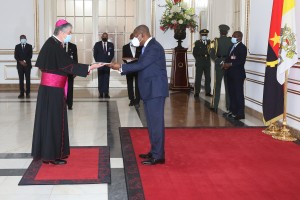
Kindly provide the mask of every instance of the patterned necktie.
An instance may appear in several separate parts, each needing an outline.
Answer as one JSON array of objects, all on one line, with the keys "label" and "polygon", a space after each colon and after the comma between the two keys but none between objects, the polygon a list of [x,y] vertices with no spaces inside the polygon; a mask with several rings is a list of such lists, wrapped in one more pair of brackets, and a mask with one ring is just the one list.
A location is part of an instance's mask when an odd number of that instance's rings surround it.
[{"label": "patterned necktie", "polygon": [[24,43],[23,45],[22,43],[22,49],[24,52],[25,47]]}]

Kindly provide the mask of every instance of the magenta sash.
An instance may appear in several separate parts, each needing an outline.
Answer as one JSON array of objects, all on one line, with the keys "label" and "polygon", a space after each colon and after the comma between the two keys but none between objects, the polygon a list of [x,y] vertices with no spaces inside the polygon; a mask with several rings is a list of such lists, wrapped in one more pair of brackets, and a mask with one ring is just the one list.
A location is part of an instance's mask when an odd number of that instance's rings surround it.
[{"label": "magenta sash", "polygon": [[64,88],[64,93],[65,97],[67,97],[68,85],[67,76],[64,76],[50,73],[42,72],[41,83],[41,85],[52,87],[60,88]]}]

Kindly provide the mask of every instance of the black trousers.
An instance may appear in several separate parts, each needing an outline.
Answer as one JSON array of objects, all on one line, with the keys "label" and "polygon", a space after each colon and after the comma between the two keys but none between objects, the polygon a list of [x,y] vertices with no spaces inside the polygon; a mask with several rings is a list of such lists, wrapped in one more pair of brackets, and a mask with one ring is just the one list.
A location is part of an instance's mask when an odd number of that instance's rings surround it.
[{"label": "black trousers", "polygon": [[67,101],[66,99],[67,105],[69,108],[73,106],[73,95],[74,79],[74,75],[68,75],[68,86]]},{"label": "black trousers", "polygon": [[98,70],[98,88],[99,94],[109,94],[109,88],[110,72],[110,68],[106,66],[103,67],[99,69]]},{"label": "black trousers", "polygon": [[30,94],[30,81],[31,67],[29,67],[17,66],[18,73],[19,77],[19,84],[20,94],[24,94],[25,93],[24,84],[24,77],[25,75],[26,83],[26,94]]},{"label": "black trousers", "polygon": [[[139,103],[140,101],[140,97],[138,85],[138,74],[136,73],[131,73],[126,75],[127,82],[128,96],[130,100],[130,101],[134,101],[135,103]],[[133,86],[133,82],[135,82],[135,89]]]},{"label": "black trousers", "polygon": [[236,77],[232,77],[228,76],[227,79],[228,88],[230,103],[229,110],[235,115],[240,116],[244,116],[245,114],[245,108],[244,89],[244,78]]}]

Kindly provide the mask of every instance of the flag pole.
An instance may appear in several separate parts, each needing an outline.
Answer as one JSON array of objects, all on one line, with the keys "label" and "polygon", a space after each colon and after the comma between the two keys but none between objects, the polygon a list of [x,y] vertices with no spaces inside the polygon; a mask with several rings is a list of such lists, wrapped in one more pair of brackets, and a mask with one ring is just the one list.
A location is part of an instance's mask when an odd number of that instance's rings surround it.
[{"label": "flag pole", "polygon": [[281,129],[277,135],[271,136],[275,139],[283,141],[295,141],[298,139],[294,137],[290,134],[289,128],[288,130],[287,126],[287,96],[288,86],[287,88],[288,80],[288,70],[286,70],[285,73],[284,91],[284,107],[282,128]]}]

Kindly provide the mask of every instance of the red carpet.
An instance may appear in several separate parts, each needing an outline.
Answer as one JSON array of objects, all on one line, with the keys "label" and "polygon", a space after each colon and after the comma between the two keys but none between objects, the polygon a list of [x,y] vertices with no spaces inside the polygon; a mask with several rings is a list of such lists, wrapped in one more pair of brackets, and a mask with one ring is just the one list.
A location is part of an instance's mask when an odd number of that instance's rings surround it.
[{"label": "red carpet", "polygon": [[166,165],[144,166],[140,164],[140,159],[137,154],[149,152],[149,142],[147,129],[131,128],[129,129],[120,129],[126,177],[129,199],[166,200],[166,199],[179,200],[265,200],[281,199],[288,200],[300,199],[300,146],[294,143],[283,142],[275,140],[268,136],[261,133],[262,128],[174,128],[166,129]]},{"label": "red carpet", "polygon": [[99,183],[110,183],[110,168],[109,151],[108,147],[71,147],[71,152],[66,165],[54,165],[44,164],[40,161],[32,161],[32,162],[19,184],[19,185],[40,184],[76,184]]}]

